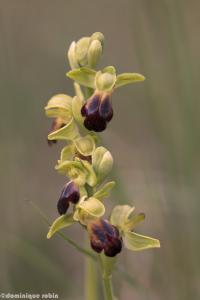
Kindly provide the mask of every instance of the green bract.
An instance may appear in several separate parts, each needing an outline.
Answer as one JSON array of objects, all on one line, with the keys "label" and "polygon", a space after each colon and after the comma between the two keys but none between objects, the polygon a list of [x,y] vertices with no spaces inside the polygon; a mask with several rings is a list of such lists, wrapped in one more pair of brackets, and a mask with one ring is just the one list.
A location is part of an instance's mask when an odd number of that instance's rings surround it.
[{"label": "green bract", "polygon": [[137,234],[131,231],[135,228],[135,227],[140,221],[144,220],[145,216],[144,214],[134,215],[133,216],[133,212],[135,208],[128,205],[117,205],[119,206],[115,206],[111,214],[110,220],[112,224],[118,228],[122,234],[125,245],[129,250],[139,251],[140,250],[144,250],[150,248],[159,248],[160,244],[159,240],[150,237]]}]

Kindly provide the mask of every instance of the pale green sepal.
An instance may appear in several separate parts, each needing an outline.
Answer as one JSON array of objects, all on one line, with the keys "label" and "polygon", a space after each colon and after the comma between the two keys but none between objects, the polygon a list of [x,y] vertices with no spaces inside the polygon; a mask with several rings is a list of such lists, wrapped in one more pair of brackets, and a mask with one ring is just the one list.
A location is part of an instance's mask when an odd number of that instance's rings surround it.
[{"label": "pale green sepal", "polygon": [[70,46],[68,52],[68,57],[69,63],[71,68],[74,69],[79,68],[79,66],[76,56],[76,45],[75,41],[73,41]]},{"label": "pale green sepal", "polygon": [[125,228],[125,224],[129,221],[129,219],[135,208],[128,205],[118,205],[113,208],[110,219],[111,224],[115,226],[121,230],[122,231],[124,231],[126,227]]},{"label": "pale green sepal", "polygon": [[58,162],[63,162],[67,160],[68,162],[68,160],[72,160],[75,153],[75,148],[73,144],[69,145],[68,145],[61,150],[60,161]]},{"label": "pale green sepal", "polygon": [[137,82],[144,81],[145,79],[146,78],[142,75],[138,73],[123,73],[119,75],[118,75],[116,80],[115,87],[116,88],[129,84]]},{"label": "pale green sepal", "polygon": [[72,224],[76,222],[75,221],[73,217],[73,214],[69,214],[67,215],[63,215],[57,218],[50,227],[49,231],[47,235],[47,239],[49,239],[58,231],[66,227],[68,227],[72,225]]},{"label": "pale green sepal", "polygon": [[101,146],[102,147],[97,147],[93,153],[92,158],[92,164],[94,168],[96,175],[97,173],[98,182],[102,180],[108,175],[112,168],[113,164],[113,159],[111,154],[106,148]]},{"label": "pale green sepal", "polygon": [[59,94],[55,95],[50,99],[45,107],[45,112],[48,117],[56,118],[60,118],[66,123],[71,119],[72,115],[72,97],[69,96],[64,94]]},{"label": "pale green sepal", "polygon": [[76,96],[72,99],[72,113],[75,120],[81,125],[83,124],[83,121],[84,119],[81,114],[81,109],[84,104],[84,100]]},{"label": "pale green sepal", "polygon": [[70,122],[60,129],[57,130],[53,132],[48,135],[48,140],[72,140],[76,138],[79,134],[77,126],[73,119],[73,117],[70,121]]},{"label": "pale green sepal", "polygon": [[86,179],[88,174],[87,170],[86,170],[80,161],[65,161],[55,166],[55,169],[60,173],[66,175],[77,184],[77,185],[82,186],[86,183]]},{"label": "pale green sepal", "polygon": [[90,45],[88,51],[88,63],[89,67],[94,68],[95,68],[99,61],[102,55],[102,51],[103,51],[101,43],[99,40],[93,40]]},{"label": "pale green sepal", "polygon": [[81,68],[69,71],[66,75],[73,80],[84,86],[92,88],[96,87],[95,86],[95,81],[96,71],[89,68],[83,67]]},{"label": "pale green sepal", "polygon": [[144,213],[140,213],[140,214],[135,215],[129,218],[129,219],[125,224],[124,226],[126,231],[129,231],[130,229],[130,231],[134,229],[136,225],[142,221],[144,221],[145,217],[145,214]]},{"label": "pale green sepal", "polygon": [[96,192],[95,193],[93,196],[98,199],[101,200],[110,196],[110,193],[113,188],[114,187],[116,183],[113,181],[106,183],[105,185]]},{"label": "pale green sepal", "polygon": [[160,244],[159,240],[149,237],[134,233],[135,232],[126,232],[124,235],[124,241],[125,247],[129,249],[129,250],[138,251],[147,249],[152,248],[160,248]]},{"label": "pale green sepal", "polygon": [[86,182],[92,187],[94,187],[97,183],[97,179],[96,175],[92,166],[88,161],[84,160],[79,159],[81,160],[80,161],[84,167],[87,172]]},{"label": "pale green sepal", "polygon": [[95,218],[99,218],[103,216],[105,212],[105,208],[101,201],[93,197],[91,197],[86,200],[85,201],[86,197],[82,197],[80,201],[76,206],[76,210],[74,214],[74,219],[80,221],[83,225],[87,225],[91,220]]},{"label": "pale green sepal", "polygon": [[109,72],[104,72],[98,71],[95,78],[95,85],[97,89],[97,90],[102,91],[106,91],[108,92],[112,90],[115,84],[116,80],[116,75]]},{"label": "pale green sepal", "polygon": [[79,153],[83,155],[84,156],[91,156],[95,149],[95,144],[94,139],[89,135],[87,135],[83,137],[80,137],[74,140],[74,143]]}]

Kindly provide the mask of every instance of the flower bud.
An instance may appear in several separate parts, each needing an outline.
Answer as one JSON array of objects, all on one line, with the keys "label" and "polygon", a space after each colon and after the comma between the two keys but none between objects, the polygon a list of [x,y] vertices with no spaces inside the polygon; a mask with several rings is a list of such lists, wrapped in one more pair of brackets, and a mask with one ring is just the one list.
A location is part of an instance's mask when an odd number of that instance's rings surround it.
[{"label": "flower bud", "polygon": [[100,32],[96,32],[92,34],[91,39],[92,40],[97,40],[101,42],[102,48],[104,44],[104,35]]},{"label": "flower bud", "polygon": [[72,181],[66,184],[65,185],[61,193],[60,197],[58,201],[57,208],[60,215],[65,214],[69,206],[69,202],[75,204],[79,201],[80,195],[79,189],[78,188],[76,184]]},{"label": "flower bud", "polygon": [[92,164],[97,176],[98,182],[102,181],[108,175],[112,169],[113,163],[113,158],[110,152],[105,147],[99,146],[101,147],[97,147],[92,155]]},{"label": "flower bud", "polygon": [[102,33],[98,32],[96,32],[90,37],[84,37],[80,39],[76,42],[72,42],[72,43],[69,48],[68,53],[68,57],[70,65],[72,69],[76,69],[80,67],[84,67],[89,66],[94,69],[98,62],[101,57],[103,51],[103,47],[104,37]]},{"label": "flower bud", "polygon": [[90,45],[88,51],[88,64],[91,68],[95,68],[98,62],[102,55],[102,50],[103,52],[101,42],[98,40],[93,40]]},{"label": "flower bud", "polygon": [[67,54],[68,56],[69,63],[71,68],[74,69],[78,68],[79,66],[76,56],[76,45],[75,41],[73,41],[70,46]]},{"label": "flower bud", "polygon": [[106,129],[107,125],[107,123],[111,120],[113,116],[113,112],[111,100],[111,94],[106,92],[95,92],[87,101],[83,106],[81,110],[81,113],[83,117],[85,117],[84,121],[84,125],[87,129],[91,131],[100,132]]},{"label": "flower bud", "polygon": [[119,232],[117,228],[109,223],[107,220],[100,219],[96,219],[95,221],[90,222],[87,226],[90,238],[91,245],[92,249],[98,253],[102,252],[104,249],[104,253],[106,256],[113,257],[120,253],[122,248],[122,240],[120,236],[119,237]]}]

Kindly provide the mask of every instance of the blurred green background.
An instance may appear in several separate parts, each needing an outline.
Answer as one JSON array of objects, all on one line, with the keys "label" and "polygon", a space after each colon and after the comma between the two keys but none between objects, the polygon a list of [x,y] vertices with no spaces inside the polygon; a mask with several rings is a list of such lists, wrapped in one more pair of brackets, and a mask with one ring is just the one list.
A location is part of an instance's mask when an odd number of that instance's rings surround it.
[{"label": "blurred green background", "polygon": [[[104,56],[100,66],[115,65],[119,73],[128,71],[139,72],[146,76],[146,82],[117,90],[113,98],[115,116],[108,130],[102,135],[107,146],[112,152],[118,169],[120,185],[113,194],[111,204],[128,201],[136,206],[137,212],[146,212],[146,220],[144,225],[138,228],[139,232],[159,238],[162,246],[160,250],[151,250],[138,253],[126,252],[120,259],[120,264],[124,264],[126,269],[133,278],[133,286],[125,281],[119,273],[115,275],[115,284],[119,299],[158,300],[177,300],[200,299],[200,217],[199,195],[200,191],[200,124],[199,120],[200,106],[199,98],[200,52],[200,0],[118,0],[84,0],[57,0],[30,1],[24,0],[0,0],[0,67],[1,115],[0,121],[1,145],[1,209],[0,228],[1,232],[0,263],[1,268],[0,292],[58,292],[61,299],[81,300],[83,297],[84,257],[68,246],[58,237],[46,241],[47,227],[34,209],[30,206],[29,201],[34,201],[52,221],[57,216],[56,204],[60,191],[66,179],[54,172],[54,165],[59,155],[61,145],[49,148],[45,142],[50,123],[44,115],[43,108],[49,98],[54,94],[62,92],[73,95],[72,84],[64,75],[69,68],[66,58],[66,51],[72,41],[96,31],[102,31],[106,38]],[[81,244],[83,239],[79,227],[67,230],[68,235]]]}]

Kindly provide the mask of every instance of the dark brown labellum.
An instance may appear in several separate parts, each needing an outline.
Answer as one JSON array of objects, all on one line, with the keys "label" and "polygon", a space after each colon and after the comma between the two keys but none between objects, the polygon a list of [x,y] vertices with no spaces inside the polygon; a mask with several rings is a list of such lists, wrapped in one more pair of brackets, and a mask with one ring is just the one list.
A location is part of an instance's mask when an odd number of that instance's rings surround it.
[{"label": "dark brown labellum", "polygon": [[60,197],[57,204],[57,208],[60,215],[62,215],[66,213],[69,207],[69,203],[67,199],[66,198],[62,198]]},{"label": "dark brown labellum", "polygon": [[62,191],[59,199],[58,202],[57,206],[59,214],[65,214],[69,206],[70,202],[74,204],[75,204],[79,201],[80,195],[79,189],[78,188],[76,184],[72,181],[68,183],[64,186],[64,187]]},{"label": "dark brown labellum", "polygon": [[109,93],[101,92],[95,92],[87,101],[83,106],[81,110],[81,113],[84,118],[85,116],[84,125],[87,129],[91,131],[100,132],[106,129],[107,125],[107,123],[111,120],[113,116],[113,112],[111,100],[111,96]]},{"label": "dark brown labellum", "polygon": [[88,224],[88,229],[90,236],[91,247],[94,248],[92,249],[98,253],[100,253],[103,249],[106,256],[113,257],[120,253],[122,248],[122,240],[120,236],[119,237],[119,232],[117,228],[109,223],[107,220],[99,219],[98,219]]}]

